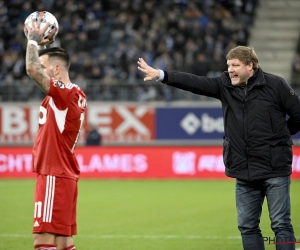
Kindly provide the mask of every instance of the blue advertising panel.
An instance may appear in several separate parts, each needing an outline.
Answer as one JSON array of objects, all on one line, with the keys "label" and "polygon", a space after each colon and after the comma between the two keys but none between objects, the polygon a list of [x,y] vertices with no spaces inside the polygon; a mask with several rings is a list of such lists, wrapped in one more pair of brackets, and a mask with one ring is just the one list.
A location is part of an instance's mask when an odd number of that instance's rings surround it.
[{"label": "blue advertising panel", "polygon": [[184,140],[203,139],[208,140],[215,139],[222,140],[224,133],[222,111],[221,107],[189,108],[181,108],[178,107],[174,108],[156,108],[156,140],[180,139]]},{"label": "blue advertising panel", "polygon": [[[183,108],[179,107],[173,108],[161,108],[157,107],[156,110],[156,139],[159,140],[197,140],[201,139],[206,140],[220,140],[223,138],[224,132],[222,111],[221,107],[215,107]],[[292,136],[292,138],[295,144],[299,145],[300,141],[300,131],[298,133]]]}]

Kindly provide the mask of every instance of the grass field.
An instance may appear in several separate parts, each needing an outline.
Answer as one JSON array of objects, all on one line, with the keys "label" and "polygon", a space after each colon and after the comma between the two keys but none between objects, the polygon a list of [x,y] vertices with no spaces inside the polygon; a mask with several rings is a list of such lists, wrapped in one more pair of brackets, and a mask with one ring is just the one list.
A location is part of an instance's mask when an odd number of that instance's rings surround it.
[{"label": "grass field", "polygon": [[[77,220],[78,224],[78,235],[74,237],[76,249],[81,250],[192,250],[208,250],[212,249],[231,250],[242,250],[241,240],[237,226],[234,193],[234,181],[182,180],[79,180],[79,189],[78,212]],[[33,249],[31,236],[33,209],[33,198],[34,180],[0,180],[0,250],[7,250],[15,249],[22,250]],[[299,241],[300,231],[300,181],[293,180],[291,188],[292,208],[292,219],[297,241]],[[261,228],[265,237],[273,237],[265,203],[261,223]],[[265,244],[266,249],[275,249],[274,245]],[[300,244],[295,247],[300,250]]]}]

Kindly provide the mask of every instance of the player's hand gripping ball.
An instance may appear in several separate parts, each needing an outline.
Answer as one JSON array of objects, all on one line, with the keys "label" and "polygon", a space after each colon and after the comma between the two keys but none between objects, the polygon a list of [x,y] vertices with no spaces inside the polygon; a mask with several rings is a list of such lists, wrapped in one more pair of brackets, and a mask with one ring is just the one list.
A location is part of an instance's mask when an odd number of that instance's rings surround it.
[{"label": "player's hand gripping ball", "polygon": [[45,11],[35,11],[27,17],[24,23],[24,31],[26,38],[28,34],[28,31],[26,25],[31,28],[32,24],[32,18],[36,24],[37,23],[40,16],[41,18],[40,30],[41,28],[42,30],[44,26],[48,23],[50,23],[49,27],[47,29],[44,33],[44,35],[43,39],[48,39],[51,44],[55,39],[58,33],[59,29],[58,21],[57,20],[55,16],[49,12]]}]

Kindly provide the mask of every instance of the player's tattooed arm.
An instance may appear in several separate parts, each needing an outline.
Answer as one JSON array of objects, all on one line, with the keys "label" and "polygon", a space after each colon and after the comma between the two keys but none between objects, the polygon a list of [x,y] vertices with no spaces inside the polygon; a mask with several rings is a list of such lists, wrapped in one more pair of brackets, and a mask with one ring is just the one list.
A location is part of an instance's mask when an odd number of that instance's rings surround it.
[{"label": "player's tattooed arm", "polygon": [[27,73],[36,83],[45,93],[48,93],[50,86],[50,78],[44,71],[42,64],[41,64],[39,59],[38,50],[36,46],[29,43],[28,43],[27,47],[26,56],[26,69]]},{"label": "player's tattooed arm", "polygon": [[25,27],[28,31],[28,41],[26,53],[26,69],[27,73],[45,93],[48,93],[50,88],[50,79],[49,75],[45,73],[43,66],[40,61],[38,51],[37,45],[44,41],[43,39],[43,35],[45,31],[49,26],[51,24],[47,23],[44,28],[40,29],[41,20],[40,16],[36,25],[33,20],[32,18],[32,24],[31,28],[27,26]]}]

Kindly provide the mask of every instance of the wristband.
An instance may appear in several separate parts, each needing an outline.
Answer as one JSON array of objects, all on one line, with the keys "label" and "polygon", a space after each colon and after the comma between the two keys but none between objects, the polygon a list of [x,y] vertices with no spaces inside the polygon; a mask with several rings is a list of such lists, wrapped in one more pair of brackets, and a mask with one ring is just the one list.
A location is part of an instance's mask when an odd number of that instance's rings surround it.
[{"label": "wristband", "polygon": [[28,40],[28,44],[36,46],[38,49],[38,43],[36,41],[32,40]]}]

